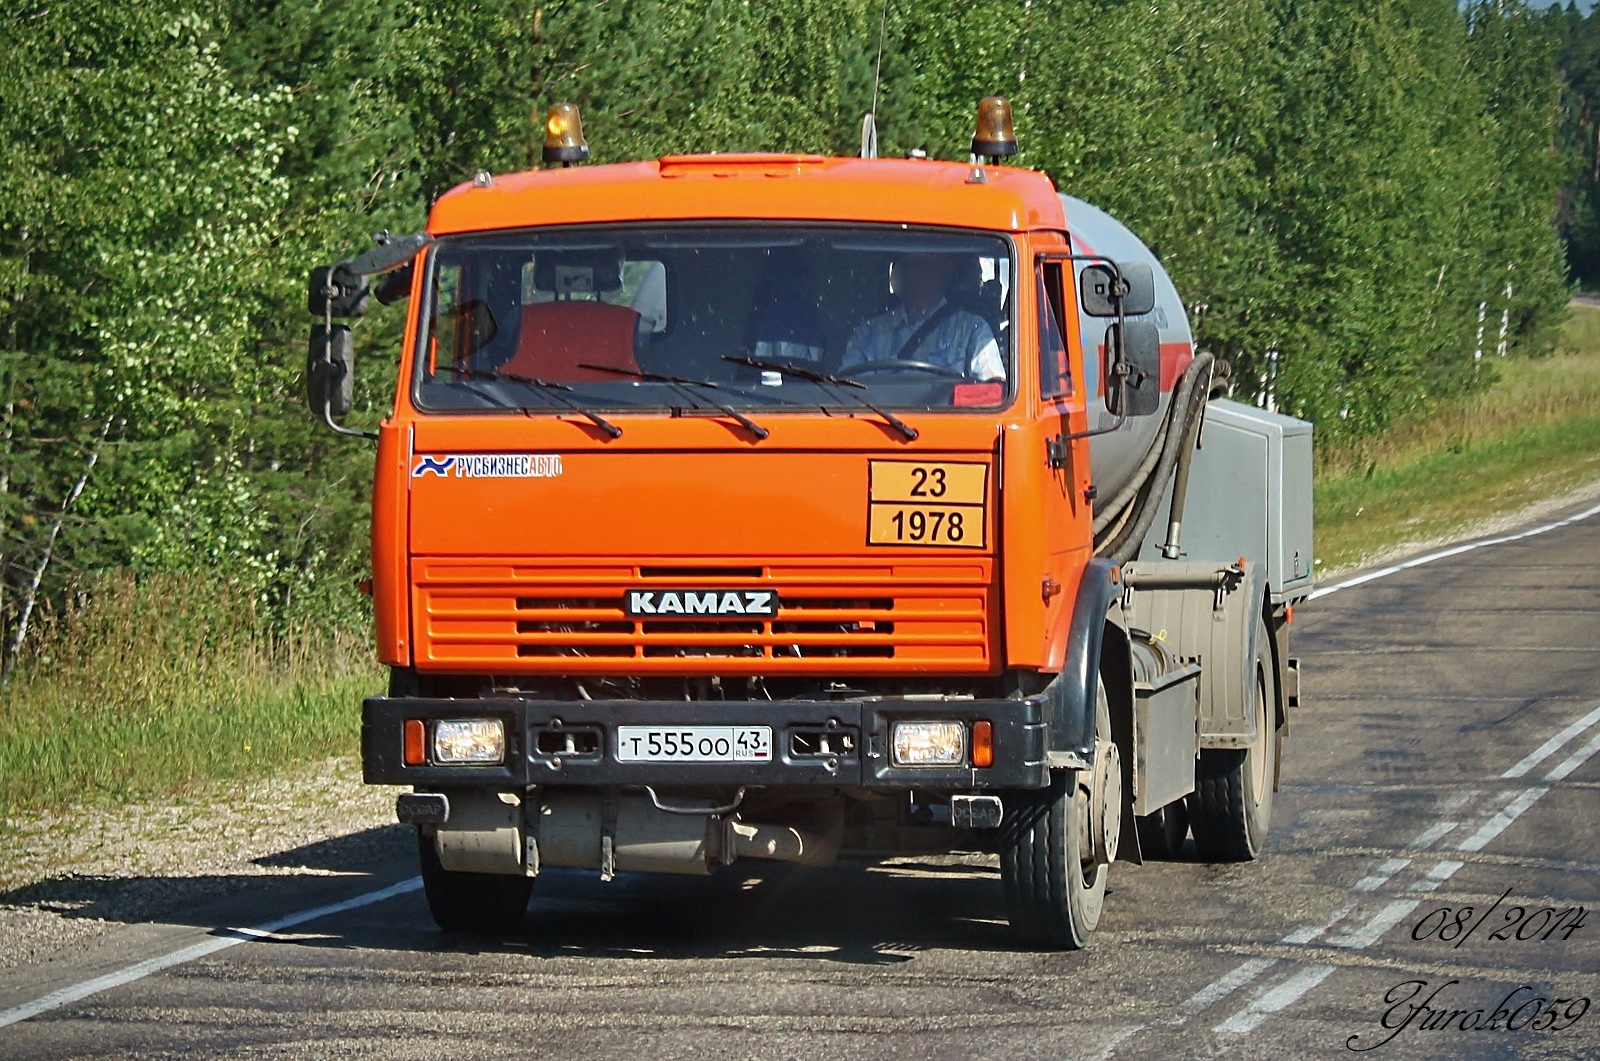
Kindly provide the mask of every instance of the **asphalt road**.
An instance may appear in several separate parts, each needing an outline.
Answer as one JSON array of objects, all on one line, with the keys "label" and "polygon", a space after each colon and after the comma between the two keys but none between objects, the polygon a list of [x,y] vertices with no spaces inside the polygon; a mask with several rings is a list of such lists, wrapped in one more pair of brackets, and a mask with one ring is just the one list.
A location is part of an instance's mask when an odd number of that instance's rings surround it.
[{"label": "asphalt road", "polygon": [[[520,932],[500,945],[480,945],[439,934],[414,890],[193,958],[0,1029],[0,1056],[13,1059],[75,1056],[696,1057],[1296,1058],[1365,1052],[1389,1058],[1600,1058],[1600,959],[1600,515],[1546,533],[1454,556],[1343,590],[1296,611],[1296,651],[1305,660],[1304,699],[1287,746],[1268,854],[1256,864],[1208,866],[1188,858],[1114,870],[1102,926],[1090,949],[1076,954],[1029,952],[1006,930],[995,861],[981,856],[905,859],[748,881],[745,887],[681,880],[546,875]],[[396,830],[392,858],[365,878],[317,877],[157,925],[130,926],[84,954],[0,975],[0,1010],[195,944],[207,949],[238,940],[215,927],[263,922],[410,877],[412,852]]]}]

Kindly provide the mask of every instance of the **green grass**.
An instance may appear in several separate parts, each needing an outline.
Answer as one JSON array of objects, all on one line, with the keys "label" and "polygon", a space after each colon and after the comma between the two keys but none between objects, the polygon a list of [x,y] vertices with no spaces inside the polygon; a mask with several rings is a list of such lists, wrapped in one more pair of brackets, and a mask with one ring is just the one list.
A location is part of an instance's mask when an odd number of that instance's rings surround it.
[{"label": "green grass", "polygon": [[139,580],[114,576],[100,582],[85,605],[39,630],[0,699],[0,821],[21,812],[159,796],[204,783],[268,775],[294,762],[357,753],[361,697],[382,690],[383,679],[364,637],[348,632],[301,629],[269,636],[250,602],[228,588],[199,578],[164,576]]},{"label": "green grass", "polygon": [[1530,503],[1600,480],[1600,309],[1573,306],[1564,328],[1560,352],[1547,358],[1495,361],[1500,380],[1479,396],[1439,409],[1426,422],[1399,426],[1383,436],[1357,446],[1319,453],[1315,496],[1318,565],[1321,572],[1350,567],[1403,544],[1447,536],[1484,519],[1516,511]]}]

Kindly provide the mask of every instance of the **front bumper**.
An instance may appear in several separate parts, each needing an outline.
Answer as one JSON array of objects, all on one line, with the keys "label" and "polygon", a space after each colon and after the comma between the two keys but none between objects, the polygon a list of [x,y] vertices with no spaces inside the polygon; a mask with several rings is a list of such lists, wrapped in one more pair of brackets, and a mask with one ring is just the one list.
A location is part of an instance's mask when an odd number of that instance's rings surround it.
[{"label": "front bumper", "polygon": [[[421,788],[484,787],[515,789],[538,785],[579,786],[816,786],[877,789],[995,789],[1040,788],[1048,785],[1044,699],[940,701],[665,701],[619,700],[559,701],[512,698],[454,699],[370,697],[363,704],[362,750],[364,780],[370,784],[414,785]],[[773,761],[760,763],[623,763],[616,758],[616,728],[625,725],[759,725],[773,728]],[[894,767],[888,753],[891,724],[907,719],[988,720],[993,724],[994,763],[987,767]],[[506,762],[490,766],[405,765],[403,752],[405,720],[499,718],[507,736]]]}]

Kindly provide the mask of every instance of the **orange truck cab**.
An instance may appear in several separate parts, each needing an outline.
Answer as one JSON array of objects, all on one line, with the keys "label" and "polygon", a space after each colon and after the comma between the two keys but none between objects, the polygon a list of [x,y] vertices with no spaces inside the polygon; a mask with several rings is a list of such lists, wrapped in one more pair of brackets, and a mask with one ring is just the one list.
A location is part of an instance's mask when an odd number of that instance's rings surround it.
[{"label": "orange truck cab", "polygon": [[445,929],[496,932],[519,920],[542,868],[705,874],[749,858],[824,864],[839,854],[978,845],[998,850],[1013,922],[1037,946],[1081,947],[1098,921],[1110,862],[1172,852],[1190,832],[1208,857],[1253,858],[1261,849],[1296,672],[1286,650],[1289,607],[1310,591],[1309,425],[1217,399],[1222,366],[1193,350],[1180,302],[1156,259],[1121,226],[1061,196],[1046,175],[996,164],[1014,148],[1003,100],[984,101],[1006,128],[969,161],[707,154],[589,167],[571,108],[551,113],[553,169],[478,177],[438,199],[425,230],[312,274],[311,407],[330,427],[349,408],[350,330],[333,320],[364,313],[370,295],[409,307],[392,413],[379,426],[372,519],[373,596],[379,656],[392,670],[391,690],[364,703],[362,753],[367,782],[405,786],[398,817],[416,826],[428,904]]}]

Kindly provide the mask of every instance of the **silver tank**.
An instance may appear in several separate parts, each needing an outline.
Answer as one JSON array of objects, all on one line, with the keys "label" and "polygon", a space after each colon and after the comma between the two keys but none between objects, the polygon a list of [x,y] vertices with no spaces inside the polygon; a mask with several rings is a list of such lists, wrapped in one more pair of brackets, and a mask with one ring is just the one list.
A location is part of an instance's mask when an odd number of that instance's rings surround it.
[{"label": "silver tank", "polygon": [[[1067,195],[1061,195],[1074,254],[1102,255],[1116,261],[1141,261],[1153,268],[1157,304],[1152,313],[1128,320],[1152,321],[1158,325],[1161,348],[1160,407],[1156,415],[1128,419],[1118,430],[1090,439],[1092,476],[1100,498],[1109,499],[1129,481],[1163,424],[1175,384],[1193,358],[1193,339],[1187,317],[1175,286],[1152,251],[1124,225],[1095,206]],[[1079,305],[1091,429],[1110,425],[1114,420],[1103,402],[1104,344],[1109,320],[1085,315]],[[1079,271],[1089,263],[1074,263]]]}]

